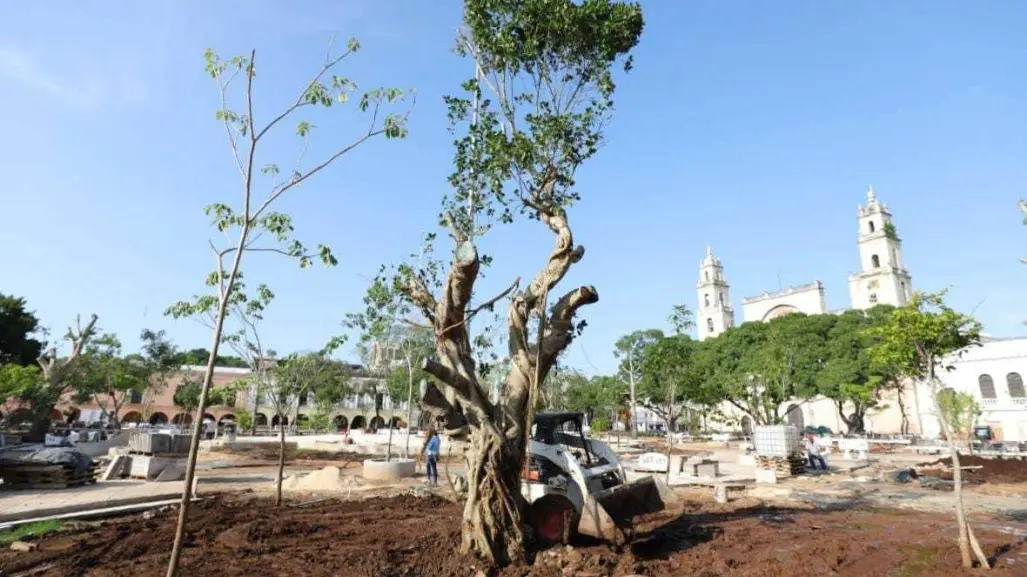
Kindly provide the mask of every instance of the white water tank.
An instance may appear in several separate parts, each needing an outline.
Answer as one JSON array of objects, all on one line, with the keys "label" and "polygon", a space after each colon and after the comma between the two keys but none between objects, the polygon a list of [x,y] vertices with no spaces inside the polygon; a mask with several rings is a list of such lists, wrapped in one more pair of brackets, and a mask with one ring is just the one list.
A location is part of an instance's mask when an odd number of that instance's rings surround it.
[{"label": "white water tank", "polygon": [[772,426],[758,426],[753,429],[753,444],[758,455],[770,457],[788,457],[795,454],[803,454],[800,432],[797,427],[790,425],[776,425]]}]

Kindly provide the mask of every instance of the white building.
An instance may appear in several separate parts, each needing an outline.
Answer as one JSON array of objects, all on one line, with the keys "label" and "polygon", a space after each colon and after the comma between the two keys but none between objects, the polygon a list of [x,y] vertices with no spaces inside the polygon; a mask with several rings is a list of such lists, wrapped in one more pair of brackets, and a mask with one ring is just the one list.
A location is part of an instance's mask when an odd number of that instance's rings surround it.
[{"label": "white building", "polygon": [[[1027,442],[1027,403],[1022,375],[1027,374],[1027,337],[1011,339],[986,339],[980,347],[974,347],[951,359],[952,370],[938,374],[944,387],[973,394],[983,409],[978,423],[990,425],[1000,440]],[[857,243],[861,271],[848,276],[851,308],[865,310],[879,304],[902,306],[908,303],[913,293],[911,277],[902,257],[901,242],[887,206],[879,201],[872,188],[867,191],[867,204],[857,209]],[[718,335],[735,324],[723,265],[708,246],[706,257],[700,263],[697,312],[699,339],[705,339]],[[742,306],[744,320],[765,322],[790,313],[827,314],[824,284],[819,281],[743,299]],[[927,383],[911,383],[902,394],[910,432],[930,438],[937,437],[940,429]],[[837,432],[846,430],[831,399],[814,399],[794,399],[779,407],[787,412],[788,422],[800,426],[826,426]],[[882,399],[882,407],[866,414],[865,424],[868,431],[885,434],[900,432],[902,420],[897,398]],[[725,402],[719,409],[730,421],[741,424],[745,417],[736,407]]]}]

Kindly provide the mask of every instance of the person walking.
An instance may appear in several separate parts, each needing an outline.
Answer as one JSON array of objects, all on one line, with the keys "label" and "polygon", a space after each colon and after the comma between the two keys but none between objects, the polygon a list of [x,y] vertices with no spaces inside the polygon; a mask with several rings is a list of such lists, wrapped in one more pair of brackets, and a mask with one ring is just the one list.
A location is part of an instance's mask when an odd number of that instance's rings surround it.
[{"label": "person walking", "polygon": [[811,469],[817,470],[816,469],[826,470],[828,469],[825,458],[820,454],[820,450],[816,443],[813,434],[807,434],[805,444],[808,459]]},{"label": "person walking", "polygon": [[426,471],[429,485],[438,485],[438,468],[437,463],[441,447],[441,439],[436,431],[433,427],[429,427],[426,432],[426,440],[421,452],[426,455]]}]

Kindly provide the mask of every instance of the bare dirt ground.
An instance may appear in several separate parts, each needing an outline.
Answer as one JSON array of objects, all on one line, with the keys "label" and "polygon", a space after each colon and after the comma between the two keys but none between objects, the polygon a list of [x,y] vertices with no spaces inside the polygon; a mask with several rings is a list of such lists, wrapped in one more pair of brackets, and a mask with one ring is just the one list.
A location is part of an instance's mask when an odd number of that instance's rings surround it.
[{"label": "bare dirt ground", "polygon": [[[971,467],[964,472],[964,480],[969,483],[1011,484],[1022,483],[1027,483],[1027,461],[1017,460],[1006,460],[965,455],[960,455],[960,467]],[[917,472],[922,475],[928,475],[937,476],[946,480],[952,480],[952,461],[950,457],[931,462],[924,463],[917,467]]]},{"label": "bare dirt ground", "polygon": [[[743,499],[727,505],[689,501],[639,521],[639,537],[631,547],[620,552],[605,544],[580,542],[572,546],[541,552],[531,563],[488,574],[504,577],[624,576],[767,577],[823,575],[901,577],[948,577],[985,573],[960,569],[952,517],[903,511],[785,509],[766,507],[755,499]],[[356,501],[329,500],[275,511],[266,500],[220,497],[197,504],[190,517],[188,546],[183,557],[184,575],[266,575],[302,573],[307,576],[390,577],[474,577],[482,567],[481,562],[454,554],[460,527],[460,507],[436,496],[403,496]],[[5,577],[24,576],[96,577],[163,574],[172,541],[176,512],[168,509],[147,520],[138,515],[41,539],[35,552],[0,551],[0,567]],[[990,575],[1027,575],[1027,545],[1021,537],[977,529],[985,551],[995,559],[996,568]]]}]

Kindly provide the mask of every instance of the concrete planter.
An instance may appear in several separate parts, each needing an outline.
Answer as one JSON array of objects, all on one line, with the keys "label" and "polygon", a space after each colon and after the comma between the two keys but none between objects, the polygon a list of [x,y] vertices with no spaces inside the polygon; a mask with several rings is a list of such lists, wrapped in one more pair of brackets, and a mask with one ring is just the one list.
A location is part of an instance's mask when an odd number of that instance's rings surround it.
[{"label": "concrete planter", "polygon": [[362,475],[364,479],[375,481],[395,481],[405,478],[414,476],[415,472],[415,461],[411,459],[395,458],[390,461],[383,459],[368,459],[363,461],[363,466]]}]

